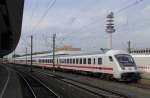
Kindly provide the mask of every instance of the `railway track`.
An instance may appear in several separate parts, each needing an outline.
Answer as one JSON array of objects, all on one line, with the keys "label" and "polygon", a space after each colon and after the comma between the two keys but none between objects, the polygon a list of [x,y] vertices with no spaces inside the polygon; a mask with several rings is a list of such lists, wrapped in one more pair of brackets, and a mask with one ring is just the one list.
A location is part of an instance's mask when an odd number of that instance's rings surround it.
[{"label": "railway track", "polygon": [[[6,80],[3,81],[5,82],[1,92],[0,93],[0,98],[2,98],[4,95],[6,91],[8,84],[10,80],[10,74],[11,74],[8,68],[1,65],[0,66],[1,68],[2,66],[5,70],[7,74],[7,76]],[[2,76],[1,79],[3,79]],[[4,73],[3,74],[4,76]]]},{"label": "railway track", "polygon": [[42,82],[42,81],[35,77],[24,72],[23,72],[16,70],[15,70],[20,77],[24,85],[24,89],[26,89],[23,91],[27,91],[24,93],[26,93],[24,97],[24,98],[28,98],[26,97],[31,98],[60,98],[60,96],[54,92],[54,91],[49,88],[48,87],[47,85]]},{"label": "railway track", "polygon": [[140,88],[146,89],[150,90],[150,79],[147,79],[143,78],[139,81],[137,82],[139,83],[132,83],[129,85],[134,86]]},{"label": "railway track", "polygon": [[103,98],[135,98],[132,96],[130,96],[122,94],[116,91],[114,91],[107,89],[102,88],[92,85],[86,83],[80,82],[76,80],[75,80],[65,77],[53,74],[51,74],[44,72],[40,72],[39,71],[35,72],[36,74],[41,75],[46,75],[54,78],[58,80],[74,86],[84,90],[95,95],[99,96]]}]

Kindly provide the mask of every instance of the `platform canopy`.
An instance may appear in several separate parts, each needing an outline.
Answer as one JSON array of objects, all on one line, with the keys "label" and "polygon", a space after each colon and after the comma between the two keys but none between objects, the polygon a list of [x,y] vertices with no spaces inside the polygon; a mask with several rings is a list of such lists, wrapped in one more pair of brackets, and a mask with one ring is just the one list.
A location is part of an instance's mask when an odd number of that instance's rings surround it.
[{"label": "platform canopy", "polygon": [[3,56],[8,54],[12,52],[16,47],[20,38],[21,32],[22,22],[23,12],[24,4],[24,0],[0,0],[0,57],[4,57]]}]

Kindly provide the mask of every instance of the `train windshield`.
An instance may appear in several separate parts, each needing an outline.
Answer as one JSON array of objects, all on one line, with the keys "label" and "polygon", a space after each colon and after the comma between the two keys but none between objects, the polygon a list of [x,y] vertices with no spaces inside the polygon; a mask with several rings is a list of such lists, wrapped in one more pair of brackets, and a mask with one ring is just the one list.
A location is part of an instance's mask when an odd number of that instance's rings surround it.
[{"label": "train windshield", "polygon": [[115,56],[120,64],[120,65],[128,67],[126,66],[135,66],[135,63],[133,59],[130,55],[124,54],[120,54]]}]

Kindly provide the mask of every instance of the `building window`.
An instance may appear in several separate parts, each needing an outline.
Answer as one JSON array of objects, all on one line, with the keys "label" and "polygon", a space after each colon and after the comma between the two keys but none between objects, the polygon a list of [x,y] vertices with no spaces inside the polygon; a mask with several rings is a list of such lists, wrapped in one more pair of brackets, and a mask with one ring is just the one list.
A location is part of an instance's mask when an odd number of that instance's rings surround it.
[{"label": "building window", "polygon": [[91,64],[91,58],[88,58],[88,64]]},{"label": "building window", "polygon": [[98,64],[101,65],[102,63],[102,58],[98,58]]}]

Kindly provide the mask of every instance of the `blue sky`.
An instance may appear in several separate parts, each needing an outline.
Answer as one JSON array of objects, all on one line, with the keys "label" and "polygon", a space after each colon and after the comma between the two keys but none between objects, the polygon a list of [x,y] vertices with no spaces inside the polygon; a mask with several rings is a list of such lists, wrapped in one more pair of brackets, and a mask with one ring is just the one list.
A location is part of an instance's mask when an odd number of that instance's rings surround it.
[{"label": "blue sky", "polygon": [[[127,49],[127,41],[130,40],[132,41],[132,48],[150,48],[149,44],[150,42],[149,38],[150,34],[150,0],[57,0],[52,8],[48,12],[44,18],[39,23],[39,21],[48,7],[55,0],[26,0],[25,3],[23,21],[22,29],[22,33],[20,41],[16,50],[18,53],[22,53],[25,51],[25,47],[29,47],[28,43],[30,42],[30,37],[31,33],[34,37],[34,52],[39,51],[43,51],[52,49],[52,34],[55,33],[57,34],[57,39],[56,44],[57,47],[61,47],[64,45],[71,45],[74,47],[79,47],[83,50],[93,51],[98,49],[107,47],[107,34],[105,31],[106,17],[109,12],[112,11],[114,12],[115,19],[115,25],[116,31],[113,35],[113,48],[118,49]],[[119,10],[132,4],[134,5],[118,13]]]}]

